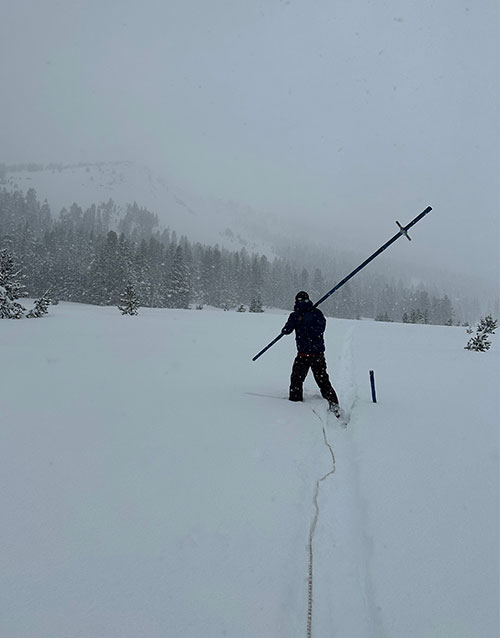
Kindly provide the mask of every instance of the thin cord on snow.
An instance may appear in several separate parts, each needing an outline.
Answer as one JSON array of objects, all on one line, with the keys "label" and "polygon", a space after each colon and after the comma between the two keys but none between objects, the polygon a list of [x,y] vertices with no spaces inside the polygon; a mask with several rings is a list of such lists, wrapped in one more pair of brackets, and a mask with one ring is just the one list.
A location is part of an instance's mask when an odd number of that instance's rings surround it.
[{"label": "thin cord on snow", "polygon": [[307,621],[307,630],[306,634],[307,638],[312,638],[313,595],[313,540],[319,516],[319,508],[318,499],[320,483],[326,479],[335,472],[335,457],[333,449],[327,439],[324,422],[318,413],[313,408],[313,412],[321,422],[324,442],[330,452],[332,460],[332,469],[316,482],[313,504],[315,509],[315,514],[312,521],[310,529],[308,546],[309,552],[308,581],[308,598]]}]

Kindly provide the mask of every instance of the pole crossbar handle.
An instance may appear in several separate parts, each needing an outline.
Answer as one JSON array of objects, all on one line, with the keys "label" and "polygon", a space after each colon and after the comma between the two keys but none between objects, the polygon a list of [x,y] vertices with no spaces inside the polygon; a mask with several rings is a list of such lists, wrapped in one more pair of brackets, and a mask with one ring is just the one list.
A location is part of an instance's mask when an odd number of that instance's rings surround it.
[{"label": "pole crossbar handle", "polygon": [[399,221],[396,220],[396,223],[400,229],[400,234],[404,235],[409,241],[411,241],[411,237],[409,236],[407,231],[406,228],[401,225]]}]

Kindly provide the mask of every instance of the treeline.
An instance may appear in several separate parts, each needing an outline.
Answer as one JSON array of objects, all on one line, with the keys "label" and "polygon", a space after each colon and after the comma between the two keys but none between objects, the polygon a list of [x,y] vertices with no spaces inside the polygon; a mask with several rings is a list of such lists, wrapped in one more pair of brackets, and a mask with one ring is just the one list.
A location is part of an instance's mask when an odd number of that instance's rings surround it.
[{"label": "treeline", "polygon": [[81,162],[74,164],[54,163],[42,164],[33,162],[13,164],[7,164],[0,161],[0,184],[2,179],[4,179],[6,173],[21,172],[37,172],[47,170],[61,170],[71,168],[89,167],[94,166],[100,167],[100,166],[125,164],[127,162],[96,162],[92,163],[86,162]]},{"label": "treeline", "polygon": [[[113,200],[84,209],[75,204],[61,211],[58,219],[53,219],[47,202],[40,203],[33,188],[25,194],[1,189],[0,194],[0,248],[8,248],[23,273],[27,296],[40,297],[49,288],[51,298],[102,305],[117,305],[128,283],[132,284],[142,306],[180,308],[206,304],[227,309],[262,305],[290,310],[296,291],[306,289],[313,299],[321,296],[346,273],[328,273],[328,280],[320,268],[299,268],[290,260],[282,258],[268,259],[265,255],[250,254],[245,250],[231,251],[217,245],[211,246],[190,242],[187,237],[177,237],[175,231],[160,228],[155,215],[134,203],[128,206],[120,218]],[[454,310],[448,297],[436,297],[421,288],[406,287],[401,283],[389,283],[381,278],[368,277],[355,286],[347,284],[325,302],[322,307],[327,315],[348,318],[385,316],[389,320],[402,321],[404,316],[423,316],[426,323],[451,324],[454,318]]]}]

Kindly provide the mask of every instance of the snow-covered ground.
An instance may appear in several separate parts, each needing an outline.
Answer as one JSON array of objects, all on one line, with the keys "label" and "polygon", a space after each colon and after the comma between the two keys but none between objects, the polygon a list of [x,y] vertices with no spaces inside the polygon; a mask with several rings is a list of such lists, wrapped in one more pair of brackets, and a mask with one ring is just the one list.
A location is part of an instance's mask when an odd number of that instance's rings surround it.
[{"label": "snow-covered ground", "polygon": [[[365,638],[498,638],[498,398],[499,374],[497,345],[487,353],[465,352],[465,329],[329,319],[326,333],[328,369],[350,421],[345,429],[329,414],[311,378],[306,381],[306,402],[294,405],[285,400],[294,348],[293,337],[284,338],[255,363],[250,358],[279,332],[286,314],[141,309],[138,317],[122,317],[116,309],[61,303],[41,320],[0,321],[0,491],[0,634],[8,638],[119,638],[306,637],[310,609],[312,637]],[[371,403],[368,371],[375,370],[379,403]],[[312,565],[312,599],[307,578]]]}]

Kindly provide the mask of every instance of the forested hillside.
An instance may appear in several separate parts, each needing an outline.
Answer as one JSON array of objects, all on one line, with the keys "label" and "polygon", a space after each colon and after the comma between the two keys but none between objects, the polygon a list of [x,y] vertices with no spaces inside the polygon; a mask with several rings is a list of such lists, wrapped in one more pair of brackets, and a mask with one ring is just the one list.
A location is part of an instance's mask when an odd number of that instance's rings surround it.
[{"label": "forested hillside", "polygon": [[[57,219],[53,218],[48,203],[38,201],[35,190],[9,192],[4,188],[0,193],[0,247],[10,250],[23,277],[26,294],[35,298],[50,288],[50,296],[56,299],[103,305],[117,304],[128,282],[132,283],[142,306],[184,308],[207,304],[225,309],[249,307],[257,311],[266,306],[290,309],[297,289],[308,289],[311,298],[318,298],[347,274],[344,265],[329,264],[326,271],[313,265],[306,267],[307,257],[297,251],[297,259],[280,257],[271,258],[245,250],[232,251],[218,245],[212,246],[193,242],[184,236],[178,237],[174,229],[161,229],[157,216],[134,203],[127,206],[125,214],[120,217],[113,200],[83,209],[76,204],[61,211]],[[421,285],[409,286],[396,279],[389,280],[368,270],[327,300],[323,307],[328,315],[346,318],[369,317],[387,321],[404,321],[418,323],[449,324],[477,319],[469,300],[435,294]]]}]

